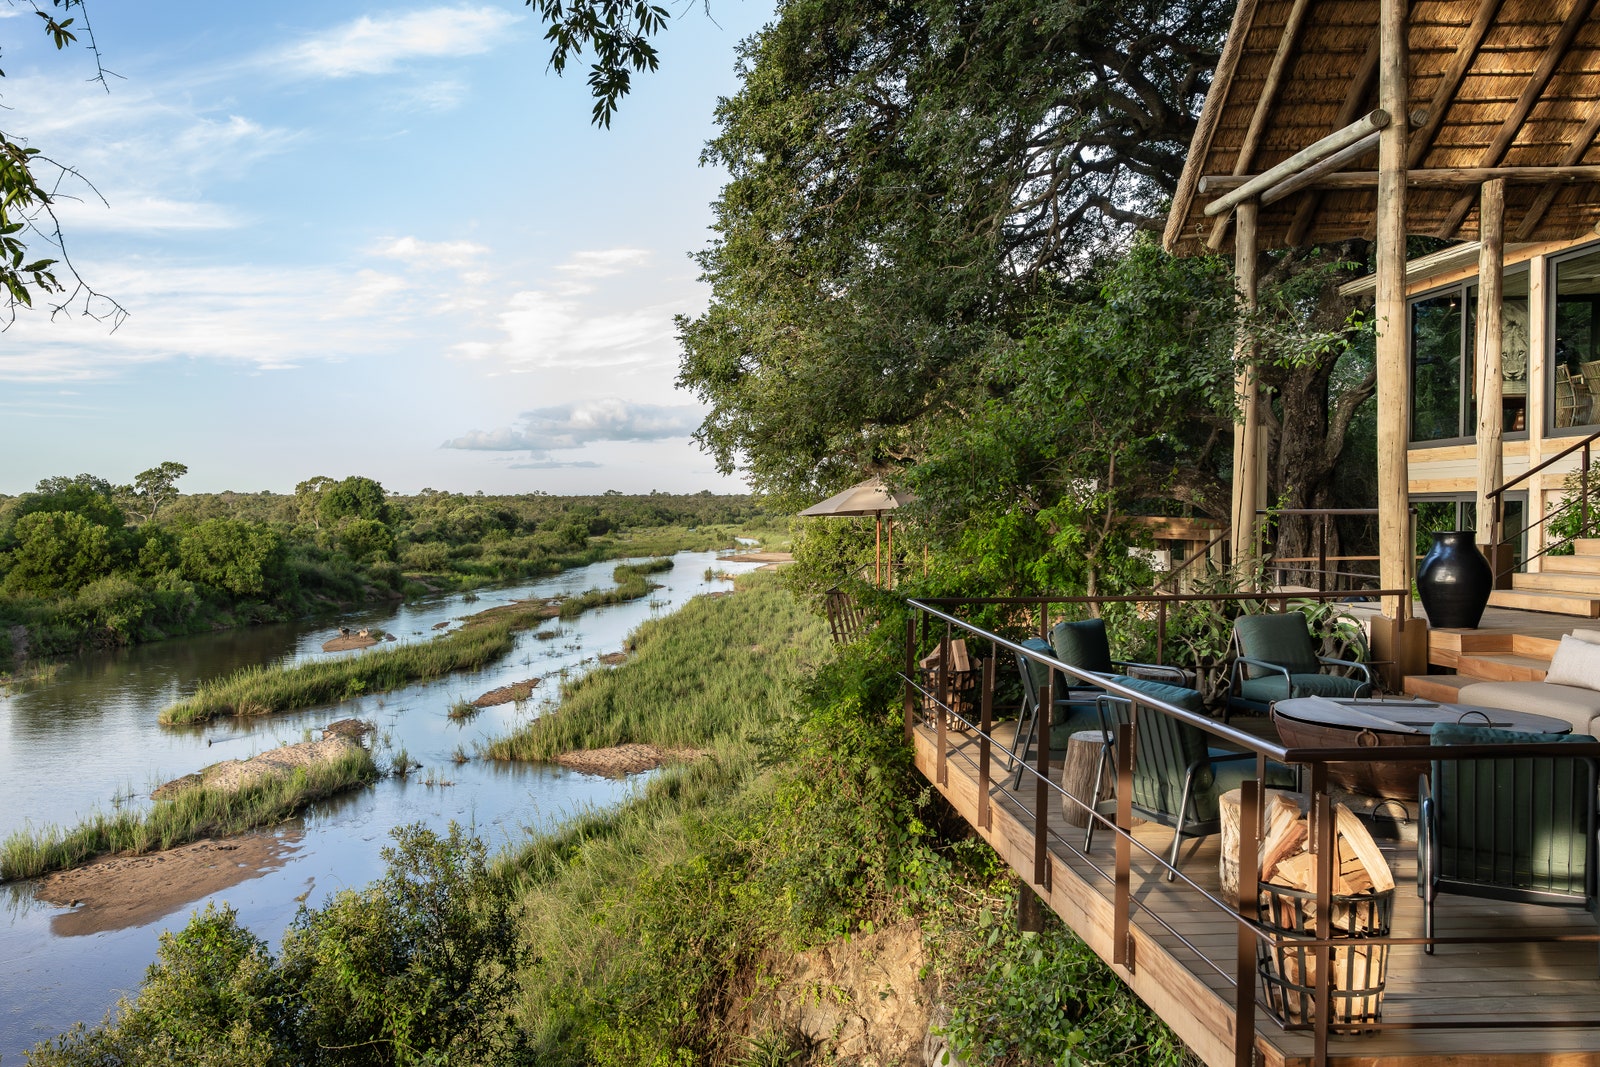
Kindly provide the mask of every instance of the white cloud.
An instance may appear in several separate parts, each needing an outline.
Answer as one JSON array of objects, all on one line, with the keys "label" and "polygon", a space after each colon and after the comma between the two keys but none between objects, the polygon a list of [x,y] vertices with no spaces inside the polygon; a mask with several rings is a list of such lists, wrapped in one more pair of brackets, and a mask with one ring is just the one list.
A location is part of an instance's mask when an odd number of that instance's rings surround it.
[{"label": "white cloud", "polygon": [[445,266],[457,268],[464,267],[489,254],[490,250],[485,246],[467,241],[427,242],[411,236],[395,239],[377,250],[378,255],[399,260],[414,266]]},{"label": "white cloud", "polygon": [[699,424],[703,412],[695,406],[636,403],[612,397],[533,409],[522,414],[516,425],[488,431],[473,431],[446,442],[441,447],[474,451],[529,452],[536,462],[545,463],[549,452],[578,449],[597,442],[646,442],[688,437]]},{"label": "white cloud", "polygon": [[244,224],[237,214],[223,206],[202,201],[182,201],[134,192],[122,193],[111,189],[105,192],[105,203],[97,199],[59,200],[56,209],[68,232],[99,231],[138,233],[234,229]]},{"label": "white cloud", "polygon": [[567,262],[557,266],[556,270],[577,278],[596,278],[612,276],[622,273],[626,270],[644,265],[651,255],[648,250],[632,248],[620,248],[605,250],[575,252]]},{"label": "white cloud", "polygon": [[428,58],[459,57],[484,53],[499,43],[505,30],[519,20],[518,16],[492,7],[438,7],[394,16],[363,17],[334,28],[321,35],[280,51],[274,58],[276,63],[302,75],[334,78],[389,72],[405,61]]}]

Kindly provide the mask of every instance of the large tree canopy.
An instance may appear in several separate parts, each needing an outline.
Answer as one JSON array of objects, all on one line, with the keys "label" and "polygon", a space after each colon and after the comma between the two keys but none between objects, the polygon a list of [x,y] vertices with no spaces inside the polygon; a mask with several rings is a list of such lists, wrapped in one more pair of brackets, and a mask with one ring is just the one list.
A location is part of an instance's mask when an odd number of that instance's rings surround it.
[{"label": "large tree canopy", "polygon": [[699,258],[715,295],[705,315],[679,321],[684,353],[680,381],[713,406],[698,435],[725,471],[744,465],[756,487],[798,499],[860,471],[894,467],[921,453],[930,420],[983,398],[977,355],[997,336],[1015,335],[1027,309],[1045,294],[1058,293],[1157,212],[1178,171],[1229,9],[1227,0],[963,3],[957,1],[793,0],[741,52],[744,90],[718,107],[719,134],[705,154],[732,174],[716,206],[716,241]]}]

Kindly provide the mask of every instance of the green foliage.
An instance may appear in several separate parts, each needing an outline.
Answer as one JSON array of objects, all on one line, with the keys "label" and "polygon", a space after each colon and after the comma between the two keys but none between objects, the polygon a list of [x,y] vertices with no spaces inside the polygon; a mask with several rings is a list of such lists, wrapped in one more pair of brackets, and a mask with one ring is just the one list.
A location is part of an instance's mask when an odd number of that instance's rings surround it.
[{"label": "green foliage", "polygon": [[351,518],[338,525],[336,537],[339,548],[352,559],[363,560],[374,558],[383,559],[393,559],[396,554],[396,540],[388,525],[375,519],[363,518]]},{"label": "green foliage", "polygon": [[323,526],[334,528],[347,519],[361,519],[384,523],[389,519],[390,511],[385,490],[374,480],[360,476],[351,476],[342,480],[326,485],[318,495],[316,507],[318,519]]},{"label": "green foliage", "polygon": [[187,465],[173,461],[164,461],[156,467],[139,473],[135,478],[133,488],[147,509],[146,521],[154,521],[161,507],[171,502],[177,496],[176,481],[188,473]]},{"label": "green foliage", "polygon": [[944,1031],[954,1049],[968,1062],[1063,1064],[1072,1067],[1109,1063],[1158,1067],[1184,1067],[1195,1062],[1185,1047],[1091,951],[1049,912],[1045,931],[1035,934],[1016,930],[1016,887],[1014,883],[984,899],[975,928],[947,938],[941,949],[955,956],[944,961],[960,975],[948,997],[953,1011]]},{"label": "green foliage", "polygon": [[108,573],[112,563],[112,543],[109,529],[73,512],[35,511],[21,516],[12,530],[17,546],[7,555],[4,588],[7,593],[42,596],[60,592],[73,593],[91,581]]},{"label": "green foliage", "polygon": [[286,548],[276,530],[231,519],[209,519],[184,532],[179,543],[180,566],[184,577],[191,581],[216,588],[238,596],[261,596],[282,573],[286,559]]},{"label": "green foliage", "polygon": [[501,1062],[520,1043],[505,1011],[524,950],[514,934],[511,901],[489,888],[485,846],[453,824],[444,838],[417,825],[394,830],[395,846],[383,851],[389,867],[381,881],[363,891],[338,893],[323,909],[302,911],[285,937],[278,977],[295,992],[298,1011],[293,1030],[295,1043],[307,1052],[327,1050],[330,1062],[345,1064],[424,1064]]}]

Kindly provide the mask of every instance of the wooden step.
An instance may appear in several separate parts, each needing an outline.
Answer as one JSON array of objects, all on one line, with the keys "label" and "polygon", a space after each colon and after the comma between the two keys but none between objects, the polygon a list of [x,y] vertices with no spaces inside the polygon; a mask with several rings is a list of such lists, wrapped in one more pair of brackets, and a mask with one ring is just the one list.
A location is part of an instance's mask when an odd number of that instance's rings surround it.
[{"label": "wooden step", "polygon": [[1510,652],[1515,655],[1529,657],[1547,661],[1554,657],[1560,645],[1560,637],[1538,637],[1519,633],[1513,635]]},{"label": "wooden step", "polygon": [[1540,565],[1543,573],[1581,574],[1593,574],[1600,575],[1600,554],[1558,556],[1548,555],[1541,558]]},{"label": "wooden step", "polygon": [[1549,660],[1508,654],[1483,656],[1460,656],[1457,665],[1458,675],[1486,681],[1543,681],[1549,665]]},{"label": "wooden step", "polygon": [[1600,618],[1600,600],[1580,594],[1573,594],[1512,589],[1492,591],[1489,602],[1489,606],[1590,618]]},{"label": "wooden step", "polygon": [[1573,543],[1576,554],[1581,555],[1600,555],[1600,538],[1577,538]]},{"label": "wooden step", "polygon": [[1414,675],[1405,677],[1402,688],[1405,693],[1429,700],[1447,703],[1459,702],[1459,688],[1482,680],[1460,675]]},{"label": "wooden step", "polygon": [[1600,595],[1600,574],[1542,572],[1538,573],[1521,573],[1512,575],[1512,585],[1514,589]]}]

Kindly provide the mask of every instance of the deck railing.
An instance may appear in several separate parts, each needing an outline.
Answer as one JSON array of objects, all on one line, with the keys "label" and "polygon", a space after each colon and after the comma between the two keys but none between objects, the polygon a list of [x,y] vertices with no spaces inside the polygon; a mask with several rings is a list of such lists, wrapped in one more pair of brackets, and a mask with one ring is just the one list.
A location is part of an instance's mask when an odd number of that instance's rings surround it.
[{"label": "deck railing", "polygon": [[[910,601],[902,677],[906,742],[913,744],[921,707],[932,707],[936,785],[948,786],[951,722],[977,741],[976,762],[964,747],[956,753],[977,776],[976,826],[992,829],[995,694],[999,655],[1021,656],[1048,669],[1037,707],[1052,709],[1055,672],[1199,729],[1224,744],[1255,755],[1255,777],[1241,786],[1239,881],[1238,898],[1224,901],[1133,836],[1132,784],[1137,716],[1118,728],[1114,818],[1101,815],[1094,804],[1069,795],[1050,778],[1049,712],[1036,715],[1035,760],[1026,769],[1033,783],[1033,852],[1030,870],[1021,872],[1037,890],[1049,891],[1051,838],[1113,885],[1112,963],[1132,967],[1130,931],[1135,911],[1177,940],[1233,988],[1235,1067],[1254,1065],[1258,1007],[1257,943],[1288,939],[1312,952],[1316,976],[1314,1021],[1288,1025],[1268,1013],[1268,1019],[1287,1030],[1312,1030],[1315,1067],[1328,1065],[1330,1037],[1339,1032],[1600,1027],[1600,1017],[1577,1019],[1475,1016],[1471,1022],[1414,1019],[1341,1025],[1332,1021],[1334,978],[1329,954],[1350,941],[1332,936],[1332,916],[1335,816],[1329,789],[1329,765],[1372,760],[1372,748],[1290,748],[1072,666],[962,619],[955,610],[986,605],[1039,605],[1042,628],[1051,603],[1081,603],[1092,598],[960,598]],[[1268,760],[1299,767],[1310,791],[1316,903],[1314,932],[1300,938],[1264,926],[1256,916],[1264,783]],[[1136,850],[1201,903],[1236,924],[1236,950],[1231,970],[1215,962],[1135,893],[1132,862]],[[983,652],[977,718],[951,698],[950,671],[937,671],[936,689],[926,688],[918,671],[919,654],[938,646],[949,664],[951,641],[959,636]],[[1431,938],[1395,935],[1363,937],[1363,946],[1477,945],[1600,942],[1598,934],[1518,932]],[[1111,870],[1051,828],[1050,811],[1069,801],[1115,839]],[[1406,746],[1406,763],[1504,757],[1504,748],[1492,745]],[[1600,743],[1518,744],[1517,756],[1562,756],[1600,760]],[[1281,600],[1280,594],[1249,594],[1239,599]],[[1100,602],[1180,598],[1097,598]],[[1395,591],[1377,590],[1374,596],[1396,595]]]}]

